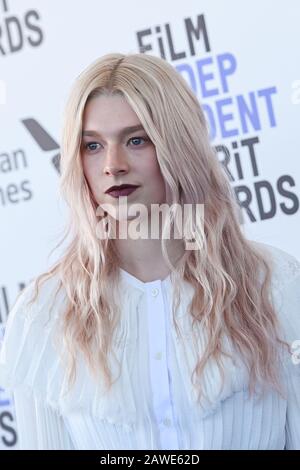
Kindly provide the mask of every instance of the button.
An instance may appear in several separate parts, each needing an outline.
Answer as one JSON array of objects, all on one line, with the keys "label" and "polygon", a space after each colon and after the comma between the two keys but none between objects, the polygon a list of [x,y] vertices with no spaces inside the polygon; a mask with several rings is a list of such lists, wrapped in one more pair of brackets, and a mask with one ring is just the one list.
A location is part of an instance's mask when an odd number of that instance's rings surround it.
[{"label": "button", "polygon": [[162,352],[157,352],[154,357],[156,358],[154,359],[161,360],[162,358]]},{"label": "button", "polygon": [[157,288],[153,288],[151,291],[151,295],[154,297],[156,297],[158,295],[159,291]]},{"label": "button", "polygon": [[172,424],[170,419],[169,418],[165,418],[163,421],[163,423],[166,427],[170,427],[171,425]]}]

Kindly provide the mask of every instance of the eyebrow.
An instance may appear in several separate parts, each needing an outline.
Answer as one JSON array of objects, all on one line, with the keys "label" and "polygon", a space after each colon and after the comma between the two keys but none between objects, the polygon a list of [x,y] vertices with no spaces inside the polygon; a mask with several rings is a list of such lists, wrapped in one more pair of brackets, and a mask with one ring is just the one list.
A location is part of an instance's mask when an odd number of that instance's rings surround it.
[{"label": "eyebrow", "polygon": [[[120,137],[123,137],[131,133],[136,131],[143,130],[144,132],[144,129],[142,125],[136,125],[134,126],[129,126],[124,128],[119,131],[116,135]],[[82,136],[90,136],[101,137],[101,134],[96,131],[92,130],[85,130],[82,132]]]}]

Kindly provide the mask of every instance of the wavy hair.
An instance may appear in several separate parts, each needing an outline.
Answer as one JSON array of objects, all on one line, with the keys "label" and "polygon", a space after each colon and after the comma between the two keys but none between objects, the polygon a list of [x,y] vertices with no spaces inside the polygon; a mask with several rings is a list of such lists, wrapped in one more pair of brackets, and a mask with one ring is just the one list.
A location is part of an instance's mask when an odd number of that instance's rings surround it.
[{"label": "wavy hair", "polygon": [[[278,355],[279,327],[270,294],[272,269],[265,253],[255,244],[246,239],[239,224],[238,205],[228,179],[210,143],[207,123],[198,100],[180,74],[167,61],[151,55],[110,53],[97,59],[76,78],[65,106],[61,140],[61,193],[69,206],[70,216],[65,235],[59,245],[70,235],[71,239],[63,254],[50,270],[36,278],[34,302],[38,294],[41,283],[58,274],[60,287],[66,292],[67,304],[63,315],[63,333],[68,352],[69,364],[68,368],[70,385],[76,378],[76,350],[82,351],[93,373],[102,373],[108,388],[113,382],[108,361],[108,352],[113,349],[113,333],[120,319],[120,312],[114,289],[118,279],[118,257],[111,239],[100,240],[96,237],[97,217],[96,212],[97,206],[83,172],[81,153],[82,123],[84,110],[88,100],[100,95],[122,95],[137,115],[155,146],[158,160],[171,202],[179,205],[204,203],[205,211],[203,230],[199,231],[192,220],[188,220],[186,238],[195,240],[198,249],[186,251],[175,267],[171,265],[167,255],[166,240],[162,240],[163,255],[172,272],[172,281],[176,285],[172,308],[174,323],[180,334],[176,321],[176,311],[180,303],[182,279],[194,286],[193,297],[189,307],[193,328],[205,329],[207,340],[204,352],[198,359],[192,377],[200,378],[209,360],[215,360],[224,377],[223,357],[229,354],[222,347],[222,339],[226,336],[245,363],[250,376],[250,391],[256,382],[265,380],[280,391],[280,384],[276,359]],[[173,222],[177,218],[175,209]],[[199,386],[199,399],[202,392]]]}]

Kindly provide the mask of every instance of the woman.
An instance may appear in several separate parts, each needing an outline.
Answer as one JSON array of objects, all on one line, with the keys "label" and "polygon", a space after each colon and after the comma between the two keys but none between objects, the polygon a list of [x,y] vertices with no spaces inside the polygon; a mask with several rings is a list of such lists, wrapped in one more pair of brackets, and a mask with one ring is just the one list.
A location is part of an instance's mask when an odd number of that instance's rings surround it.
[{"label": "woman", "polygon": [[[61,189],[70,209],[70,222],[66,235],[71,237],[65,253],[53,267],[24,290],[10,313],[1,354],[0,385],[13,390],[21,448],[48,449],[300,449],[300,378],[296,358],[290,347],[300,336],[300,263],[291,256],[273,247],[248,241],[241,231],[232,190],[210,145],[205,120],[197,99],[180,75],[166,61],[149,55],[116,53],[103,56],[88,67],[76,80],[66,106],[62,137],[61,170]],[[168,209],[161,224],[153,224],[154,236],[149,236],[149,225],[165,203]],[[205,211],[183,211],[191,206]]]}]

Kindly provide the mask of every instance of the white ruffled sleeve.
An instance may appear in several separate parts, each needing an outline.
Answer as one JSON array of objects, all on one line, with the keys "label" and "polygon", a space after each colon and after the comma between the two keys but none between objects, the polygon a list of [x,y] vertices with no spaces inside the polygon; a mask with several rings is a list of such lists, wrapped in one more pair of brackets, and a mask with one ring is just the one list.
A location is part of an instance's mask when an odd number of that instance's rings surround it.
[{"label": "white ruffled sleeve", "polygon": [[289,344],[291,351],[291,355],[286,351],[284,366],[285,390],[287,405],[285,427],[285,435],[286,439],[285,446],[286,450],[300,449],[300,262],[293,256],[277,248],[269,247],[273,255],[273,260],[275,261],[273,292],[273,298],[283,334],[283,339]]},{"label": "white ruffled sleeve", "polygon": [[18,448],[22,450],[70,450],[75,449],[70,438],[69,434],[62,417],[54,410],[41,401],[35,393],[21,386],[13,391],[19,447]]},{"label": "white ruffled sleeve", "polygon": [[35,303],[29,308],[25,305],[33,292],[31,283],[21,294],[9,314],[3,339],[1,343],[0,360],[0,386],[12,392],[14,401],[19,449],[44,450],[69,450],[74,449],[72,441],[62,415],[47,401],[47,379],[50,366],[53,361],[52,353],[50,353],[51,322],[47,322],[49,310],[49,286],[42,289],[42,301]]},{"label": "white ruffled sleeve", "polygon": [[287,334],[286,338],[292,349],[292,355],[288,363],[286,376],[287,394],[286,432],[286,443],[285,448],[288,450],[300,450],[300,273],[286,286],[285,293],[283,297],[282,307],[285,313],[284,322],[284,327]]}]

